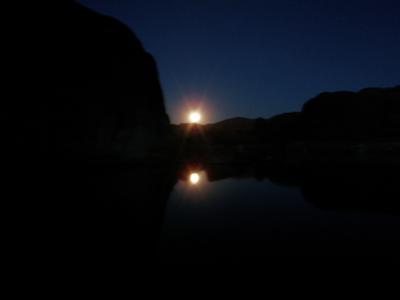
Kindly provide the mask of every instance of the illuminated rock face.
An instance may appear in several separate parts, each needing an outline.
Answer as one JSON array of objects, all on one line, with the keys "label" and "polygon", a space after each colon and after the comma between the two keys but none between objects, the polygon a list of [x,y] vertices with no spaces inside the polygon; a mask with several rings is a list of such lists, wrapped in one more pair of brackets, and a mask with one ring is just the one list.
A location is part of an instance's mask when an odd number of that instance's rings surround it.
[{"label": "illuminated rock face", "polygon": [[72,1],[61,1],[49,9],[49,13],[40,18],[46,25],[40,32],[39,56],[35,58],[40,72],[36,88],[35,101],[25,119],[25,128],[35,128],[33,132],[27,129],[22,140],[29,141],[31,148],[36,148],[42,154],[68,158],[108,158],[127,160],[144,157],[155,147],[160,146],[169,128],[169,119],[166,113],[155,62],[150,54],[145,51],[137,38],[126,26],[111,18],[96,13]]}]

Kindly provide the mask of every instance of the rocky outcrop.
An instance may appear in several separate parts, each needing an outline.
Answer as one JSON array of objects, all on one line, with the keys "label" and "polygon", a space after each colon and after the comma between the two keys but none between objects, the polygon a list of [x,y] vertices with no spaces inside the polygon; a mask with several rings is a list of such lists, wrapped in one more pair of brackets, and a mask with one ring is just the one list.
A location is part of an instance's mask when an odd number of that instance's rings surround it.
[{"label": "rocky outcrop", "polygon": [[39,21],[32,25],[45,24],[35,27],[35,37],[30,39],[30,48],[26,50],[30,66],[26,68],[30,78],[24,78],[21,88],[30,86],[30,90],[24,96],[23,102],[10,104],[5,113],[15,129],[13,143],[18,143],[22,153],[32,152],[43,157],[55,156],[56,158],[77,159],[100,159],[108,158],[126,161],[144,158],[162,146],[164,137],[169,129],[169,119],[166,113],[155,62],[151,55],[146,52],[137,38],[125,25],[111,18],[96,13],[72,1],[57,1],[35,18]]},{"label": "rocky outcrop", "polygon": [[305,123],[304,133],[309,137],[323,139],[356,139],[361,140],[379,138],[396,138],[400,137],[400,86],[386,89],[371,88],[362,90],[356,93],[352,92],[345,92],[323,93],[305,103],[303,107],[303,111]]}]

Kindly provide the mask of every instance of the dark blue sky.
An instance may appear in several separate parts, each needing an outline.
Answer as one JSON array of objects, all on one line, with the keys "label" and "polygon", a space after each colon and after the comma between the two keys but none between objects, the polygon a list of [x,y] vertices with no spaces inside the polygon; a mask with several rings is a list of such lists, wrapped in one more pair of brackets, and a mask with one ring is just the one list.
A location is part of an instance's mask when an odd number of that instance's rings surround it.
[{"label": "dark blue sky", "polygon": [[279,0],[123,0],[80,0],[79,2],[97,11],[117,18],[133,29],[145,47],[156,59],[165,96],[166,106],[173,123],[184,121],[183,112],[188,105],[196,105],[199,100],[207,113],[206,121],[211,122],[237,116],[252,117],[267,117],[285,112],[300,110],[304,102],[322,91],[355,90],[371,86],[386,87],[400,84],[400,0]]}]

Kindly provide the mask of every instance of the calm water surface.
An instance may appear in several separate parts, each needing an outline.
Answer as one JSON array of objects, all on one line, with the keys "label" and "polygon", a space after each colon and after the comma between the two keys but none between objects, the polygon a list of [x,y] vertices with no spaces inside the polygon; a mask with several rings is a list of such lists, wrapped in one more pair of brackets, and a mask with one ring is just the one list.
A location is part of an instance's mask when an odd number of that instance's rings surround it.
[{"label": "calm water surface", "polygon": [[[365,185],[361,182],[349,183],[357,192],[347,192],[342,186],[335,190],[335,183],[331,182],[326,189],[317,183],[312,184],[319,185],[315,197],[308,197],[305,186],[287,186],[275,183],[268,179],[242,178],[232,178],[210,181],[205,171],[190,172],[177,182],[167,204],[165,220],[162,231],[161,246],[161,255],[162,261],[170,263],[182,262],[239,261],[250,259],[269,259],[277,255],[303,256],[350,255],[360,256],[367,255],[396,255],[395,248],[399,241],[400,218],[395,214],[373,209],[362,207],[365,202],[370,203],[370,199],[363,201]],[[313,201],[320,196],[322,190],[330,200],[337,198],[340,207],[319,208]]]}]

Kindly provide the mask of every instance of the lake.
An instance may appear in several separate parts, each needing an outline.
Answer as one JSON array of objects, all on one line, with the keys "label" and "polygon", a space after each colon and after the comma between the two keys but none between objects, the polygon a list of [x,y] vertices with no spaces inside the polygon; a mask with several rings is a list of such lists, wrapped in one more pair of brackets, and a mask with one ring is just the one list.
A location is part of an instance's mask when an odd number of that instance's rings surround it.
[{"label": "lake", "polygon": [[395,172],[377,170],[343,169],[326,171],[300,172],[295,176],[289,176],[284,172],[278,175],[252,170],[238,171],[231,167],[214,167],[209,170],[188,170],[181,174],[170,195],[167,203],[160,244],[160,255],[162,263],[191,263],[261,261],[270,260],[277,256],[304,256],[311,257],[344,256],[362,257],[367,256],[389,256],[397,258],[400,231],[399,204],[400,199],[396,184],[398,178]]},{"label": "lake", "polygon": [[[182,166],[169,165],[161,167],[156,165],[96,167],[78,168],[74,166],[60,168],[41,174],[27,174],[24,187],[5,185],[17,195],[28,197],[32,194],[42,195],[28,208],[15,211],[26,221],[33,220],[27,226],[22,222],[23,233],[32,231],[32,245],[39,245],[39,253],[50,253],[41,249],[50,249],[53,256],[62,256],[71,261],[106,261],[148,266],[152,264],[185,264],[258,262],[295,261],[314,260],[333,261],[335,257],[362,260],[376,258],[380,259],[398,260],[400,240],[400,208],[399,173],[396,168],[360,167],[310,167],[288,168],[283,166],[243,165],[211,165],[190,164]],[[12,234],[19,239],[20,234]]]}]

